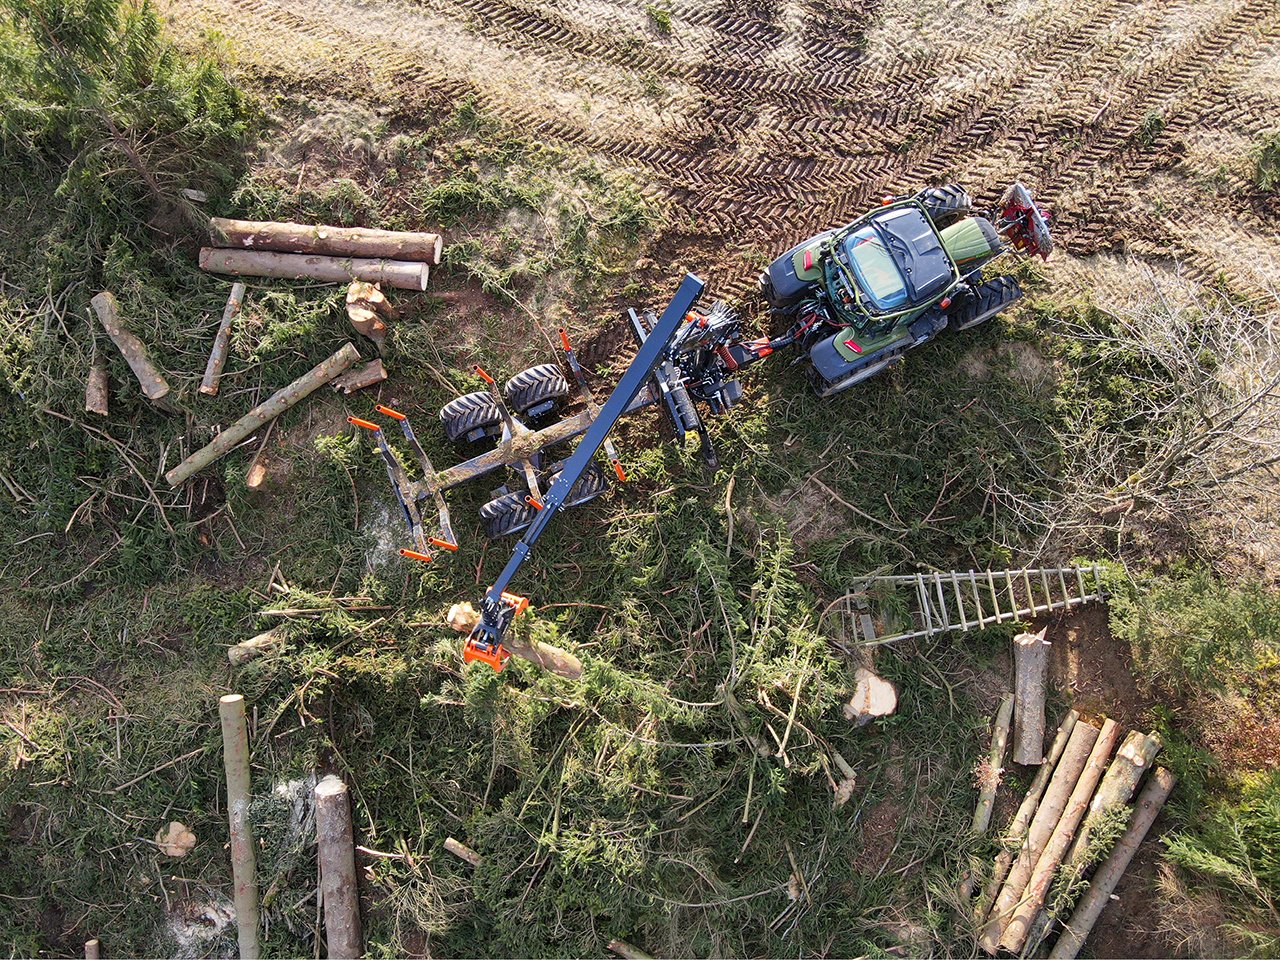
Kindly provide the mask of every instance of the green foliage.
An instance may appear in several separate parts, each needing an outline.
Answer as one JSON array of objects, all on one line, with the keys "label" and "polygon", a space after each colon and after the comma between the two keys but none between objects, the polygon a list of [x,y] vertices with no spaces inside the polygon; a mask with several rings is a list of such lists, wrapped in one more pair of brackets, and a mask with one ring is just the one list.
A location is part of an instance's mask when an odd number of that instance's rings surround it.
[{"label": "green foliage", "polygon": [[1156,140],[1164,130],[1166,121],[1159,111],[1151,110],[1144,115],[1136,134],[1136,139],[1140,146],[1147,148],[1153,145]]},{"label": "green foliage", "polygon": [[1224,931],[1251,956],[1270,957],[1280,952],[1280,908],[1280,772],[1268,771],[1249,776],[1234,799],[1216,799],[1205,808],[1194,825],[1166,839],[1170,859],[1222,893],[1230,915]]},{"label": "green foliage", "polygon": [[1280,131],[1275,131],[1263,136],[1254,147],[1252,154],[1254,183],[1262,190],[1273,191],[1280,189]]},{"label": "green foliage", "polygon": [[670,11],[654,4],[647,4],[645,7],[645,12],[655,29],[662,34],[670,34],[672,30],[672,15]]},{"label": "green foliage", "polygon": [[1261,668],[1274,666],[1280,656],[1280,596],[1257,583],[1227,584],[1201,568],[1183,574],[1154,578],[1140,586],[1117,592],[1110,604],[1112,629],[1115,635],[1131,645],[1140,676],[1166,690],[1202,690],[1223,691],[1236,688]]}]

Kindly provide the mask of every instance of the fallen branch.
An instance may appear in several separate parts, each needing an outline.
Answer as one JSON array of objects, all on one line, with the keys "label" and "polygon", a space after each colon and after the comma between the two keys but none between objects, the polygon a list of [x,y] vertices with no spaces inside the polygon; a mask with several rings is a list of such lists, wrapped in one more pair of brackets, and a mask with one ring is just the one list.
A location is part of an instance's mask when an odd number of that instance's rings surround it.
[{"label": "fallen branch", "polygon": [[986,769],[980,772],[980,792],[970,830],[976,834],[984,834],[989,826],[996,793],[1000,783],[1007,746],[1014,703],[1013,695],[1006,695],[1001,702],[996,715]]},{"label": "fallen branch", "polygon": [[652,956],[644,951],[624,941],[618,940],[612,940],[608,945],[609,950],[625,960],[653,960]]},{"label": "fallen branch", "polygon": [[479,853],[452,837],[447,837],[443,845],[445,850],[469,863],[474,867],[480,866],[483,858]]},{"label": "fallen branch", "polygon": [[219,434],[214,441],[189,456],[177,466],[164,475],[171,486],[176,487],[224,455],[264,425],[290,408],[349,367],[360,358],[354,344],[348,343],[330,357],[307,373],[279,391]]},{"label": "fallen branch", "polygon": [[134,334],[125,329],[120,320],[118,302],[112,293],[104,290],[92,298],[91,303],[104,330],[116,345],[134,373],[146,397],[157,405],[170,393],[170,388],[162,373],[151,360],[146,347]]},{"label": "fallen branch", "polygon": [[1098,868],[1087,891],[1072,915],[1049,956],[1049,960],[1074,960],[1109,901],[1113,892],[1176,783],[1176,778],[1168,769],[1158,768],[1138,798],[1130,824],[1107,858]]},{"label": "fallen branch", "polygon": [[374,385],[384,381],[388,378],[382,359],[378,358],[368,363],[350,370],[332,381],[331,385],[335,391],[340,391],[348,395],[354,392]]},{"label": "fallen branch", "polygon": [[274,651],[282,646],[285,640],[283,626],[278,626],[232,646],[227,649],[227,655],[230,662],[234,665],[241,665],[257,657]]},{"label": "fallen branch", "polygon": [[235,317],[239,314],[245,291],[245,284],[236,281],[233,286],[219,325],[199,390],[200,393],[212,396],[217,394],[222,371],[227,357],[231,327]]}]

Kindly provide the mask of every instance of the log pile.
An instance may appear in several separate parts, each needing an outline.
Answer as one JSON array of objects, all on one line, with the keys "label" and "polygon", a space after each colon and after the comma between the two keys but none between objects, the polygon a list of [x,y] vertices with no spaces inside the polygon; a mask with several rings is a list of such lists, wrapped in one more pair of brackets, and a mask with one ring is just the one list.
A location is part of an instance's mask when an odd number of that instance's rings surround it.
[{"label": "log pile", "polygon": [[[1130,731],[1116,752],[1122,731],[1116,722],[1104,718],[1100,728],[1070,712],[1062,722],[1035,776],[1004,837],[1005,849],[996,859],[973,913],[984,952],[1031,956],[1060,920],[1067,924],[1052,956],[1075,957],[1172,785],[1172,775],[1162,769],[1156,770],[1136,808],[1127,807],[1146,771],[1152,768],[1161,743],[1157,735]],[[1098,829],[1109,819],[1126,812],[1129,816],[1128,830],[1111,851],[1104,849],[1107,831]],[[1089,881],[1090,869],[1105,857],[1104,861]],[[1078,898],[1079,906],[1068,919],[1067,913]]]},{"label": "log pile", "polygon": [[210,224],[210,246],[201,249],[199,259],[202,270],[238,276],[261,276],[294,279],[313,279],[329,282],[367,281],[404,289],[425,290],[431,266],[440,264],[443,240],[439,234],[275,222],[243,221],[212,217]]}]

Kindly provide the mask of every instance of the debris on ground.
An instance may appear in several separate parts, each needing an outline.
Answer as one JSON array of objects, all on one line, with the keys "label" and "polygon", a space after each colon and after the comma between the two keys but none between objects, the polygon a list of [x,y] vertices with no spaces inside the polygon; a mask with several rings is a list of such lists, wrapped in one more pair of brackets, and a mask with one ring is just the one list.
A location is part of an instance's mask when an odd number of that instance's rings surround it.
[{"label": "debris on ground", "polygon": [[854,674],[855,691],[851,699],[843,708],[844,716],[857,727],[863,726],[877,718],[890,715],[895,711],[897,703],[897,692],[895,686],[864,667],[858,667]]},{"label": "debris on ground", "polygon": [[156,835],[155,842],[162,853],[173,858],[180,858],[186,856],[195,846],[197,842],[196,834],[186,825],[178,821],[171,821],[166,828],[162,828]]}]

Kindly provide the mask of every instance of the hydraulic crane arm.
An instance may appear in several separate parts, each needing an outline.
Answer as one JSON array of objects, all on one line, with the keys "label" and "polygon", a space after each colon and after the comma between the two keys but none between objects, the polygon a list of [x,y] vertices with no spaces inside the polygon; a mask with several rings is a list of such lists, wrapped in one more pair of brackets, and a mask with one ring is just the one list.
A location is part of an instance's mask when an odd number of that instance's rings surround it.
[{"label": "hydraulic crane arm", "polygon": [[532,522],[516,546],[510,559],[483,599],[480,620],[469,636],[464,653],[464,660],[481,660],[500,670],[507,655],[501,643],[512,620],[527,605],[527,601],[506,592],[536,542],[568,498],[612,429],[665,357],[672,340],[704,289],[704,282],[693,274],[688,274],[609,397],[544,498]]}]

